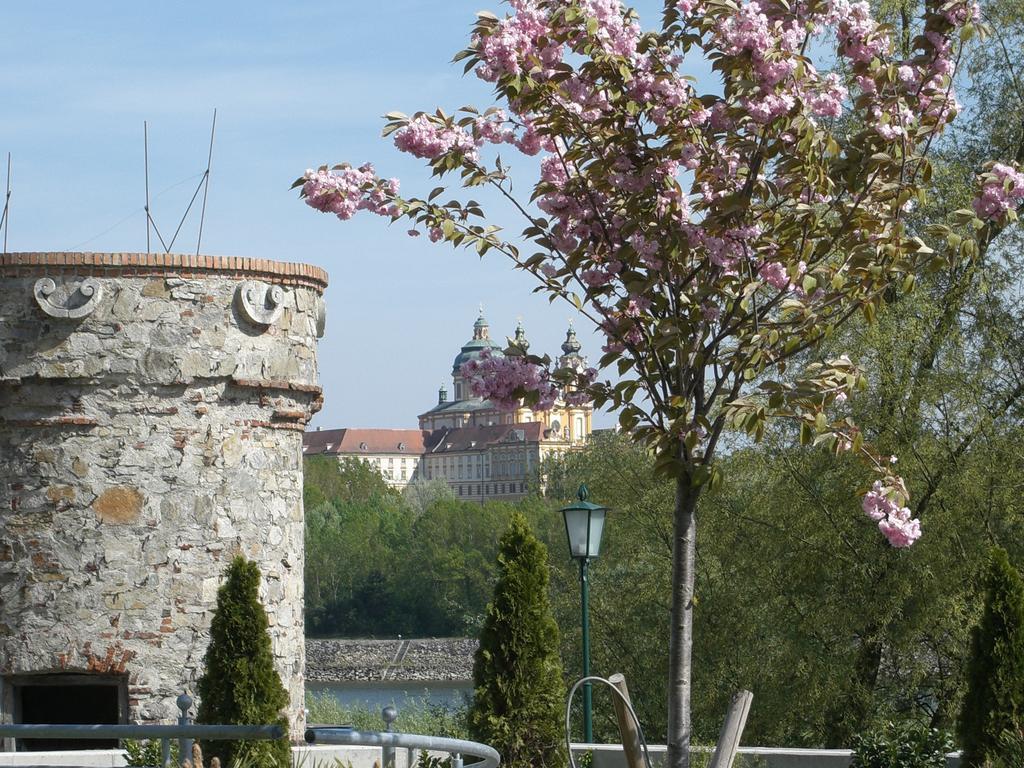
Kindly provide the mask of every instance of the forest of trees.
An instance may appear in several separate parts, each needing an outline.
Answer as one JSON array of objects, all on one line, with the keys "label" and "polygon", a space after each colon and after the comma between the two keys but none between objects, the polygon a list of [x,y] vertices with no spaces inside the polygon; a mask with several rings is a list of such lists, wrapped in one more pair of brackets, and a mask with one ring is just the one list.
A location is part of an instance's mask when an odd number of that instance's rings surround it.
[{"label": "forest of trees", "polygon": [[410,488],[403,496],[388,486],[377,471],[357,460],[337,461],[323,456],[306,459],[306,597],[307,633],[313,636],[474,636],[479,629],[493,587],[498,541],[514,508],[522,510],[535,526],[541,524],[549,506],[537,499],[528,499],[519,504],[491,503],[481,505],[456,499],[442,482]]}]

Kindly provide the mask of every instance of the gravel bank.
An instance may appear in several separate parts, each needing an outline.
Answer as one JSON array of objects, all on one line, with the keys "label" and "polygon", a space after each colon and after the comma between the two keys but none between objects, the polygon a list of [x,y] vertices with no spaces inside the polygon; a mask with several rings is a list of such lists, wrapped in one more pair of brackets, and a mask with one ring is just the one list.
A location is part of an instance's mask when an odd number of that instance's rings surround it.
[{"label": "gravel bank", "polygon": [[466,681],[472,678],[473,655],[477,647],[477,640],[472,638],[455,638],[391,640],[306,639],[306,680],[316,682],[392,680],[413,681]]}]

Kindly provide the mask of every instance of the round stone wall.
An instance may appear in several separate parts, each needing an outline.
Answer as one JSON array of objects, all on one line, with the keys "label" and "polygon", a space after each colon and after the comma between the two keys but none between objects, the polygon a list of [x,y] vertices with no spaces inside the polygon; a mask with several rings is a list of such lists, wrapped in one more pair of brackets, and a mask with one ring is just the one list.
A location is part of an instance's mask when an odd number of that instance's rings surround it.
[{"label": "round stone wall", "polygon": [[262,572],[261,598],[267,610],[276,664],[290,696],[290,720],[294,734],[304,727],[302,434],[306,423],[322,402],[317,374],[316,341],[323,331],[325,272],[314,267],[255,259],[173,255],[56,253],[0,255],[0,681],[0,715],[10,722],[16,687],[38,673],[85,673],[123,676],[128,720],[143,722],[175,718],[175,699],[184,689],[193,692],[209,637],[211,613],[226,565],[238,552],[257,562]]}]

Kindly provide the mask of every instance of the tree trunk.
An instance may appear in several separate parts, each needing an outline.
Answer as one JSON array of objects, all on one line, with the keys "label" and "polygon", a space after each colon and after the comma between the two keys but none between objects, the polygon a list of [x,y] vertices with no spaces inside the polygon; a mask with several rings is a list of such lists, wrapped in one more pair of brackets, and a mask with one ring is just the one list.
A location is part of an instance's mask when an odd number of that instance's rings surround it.
[{"label": "tree trunk", "polygon": [[667,768],[690,768],[691,713],[691,695],[693,603],[695,564],[696,523],[695,508],[701,488],[693,488],[688,476],[677,479],[674,520],[672,594],[669,655],[668,719],[667,738]]}]

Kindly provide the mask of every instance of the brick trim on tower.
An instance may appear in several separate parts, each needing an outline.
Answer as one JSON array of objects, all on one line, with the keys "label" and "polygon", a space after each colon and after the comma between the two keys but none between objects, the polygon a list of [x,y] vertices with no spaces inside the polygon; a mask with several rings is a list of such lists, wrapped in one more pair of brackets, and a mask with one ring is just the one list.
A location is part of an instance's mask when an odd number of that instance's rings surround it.
[{"label": "brick trim on tower", "polygon": [[149,277],[172,276],[186,278],[203,277],[211,274],[230,275],[242,279],[260,279],[277,284],[303,286],[322,293],[328,283],[328,275],[322,268],[305,264],[244,257],[175,254],[115,253],[28,252],[0,254],[0,276],[15,277],[66,275],[104,277]]}]

